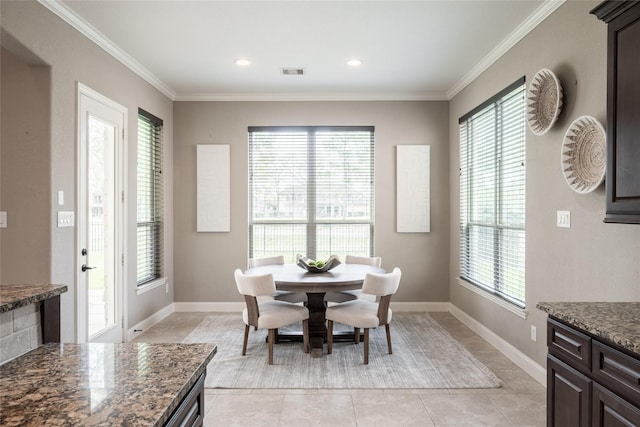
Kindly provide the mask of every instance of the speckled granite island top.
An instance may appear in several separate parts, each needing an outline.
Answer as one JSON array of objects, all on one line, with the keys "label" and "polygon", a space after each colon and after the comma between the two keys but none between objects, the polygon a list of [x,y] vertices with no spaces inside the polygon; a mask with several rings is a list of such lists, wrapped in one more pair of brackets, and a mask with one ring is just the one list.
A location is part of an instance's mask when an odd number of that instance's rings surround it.
[{"label": "speckled granite island top", "polygon": [[68,290],[66,285],[38,284],[2,284],[0,287],[0,313],[9,311],[30,304],[48,299],[61,294]]},{"label": "speckled granite island top", "polygon": [[37,426],[55,425],[60,426],[158,426],[164,424],[201,375],[216,351],[215,344],[148,344],[144,343],[92,344],[47,344],[0,366],[0,426],[30,425]]},{"label": "speckled granite island top", "polygon": [[541,302],[537,304],[537,308],[562,321],[574,327],[613,343],[640,356],[640,302]]}]

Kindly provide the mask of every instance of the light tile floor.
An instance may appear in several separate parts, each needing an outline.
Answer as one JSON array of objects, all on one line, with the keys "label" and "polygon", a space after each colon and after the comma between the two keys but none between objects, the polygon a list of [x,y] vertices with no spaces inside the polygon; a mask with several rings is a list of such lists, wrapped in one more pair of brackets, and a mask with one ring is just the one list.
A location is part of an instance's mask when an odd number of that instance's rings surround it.
[{"label": "light tile floor", "polygon": [[[205,426],[362,426],[537,426],[546,426],[546,389],[502,354],[449,313],[434,312],[429,314],[503,381],[503,387],[498,389],[465,390],[443,389],[412,389],[402,390],[382,389],[311,390],[289,389],[205,389],[206,411]],[[137,342],[181,342],[209,313],[174,313],[136,338]]]}]

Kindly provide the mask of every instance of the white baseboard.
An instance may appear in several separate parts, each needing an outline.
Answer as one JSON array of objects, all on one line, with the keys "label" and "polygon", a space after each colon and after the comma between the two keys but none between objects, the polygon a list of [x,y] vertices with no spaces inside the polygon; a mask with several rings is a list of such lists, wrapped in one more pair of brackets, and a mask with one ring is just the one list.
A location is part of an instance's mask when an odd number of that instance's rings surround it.
[{"label": "white baseboard", "polygon": [[546,369],[533,360],[485,326],[454,305],[450,304],[450,313],[457,318],[467,326],[492,345],[523,370],[546,388]]},{"label": "white baseboard", "polygon": [[[174,302],[175,312],[241,312],[246,307],[245,303],[239,302]],[[401,312],[411,311],[424,312],[448,312],[450,304],[447,302],[395,302],[391,301],[391,309]]]},{"label": "white baseboard", "polygon": [[412,311],[419,312],[449,312],[450,302],[395,302],[391,301],[390,306],[392,310],[400,312],[408,312]]},{"label": "white baseboard", "polygon": [[130,341],[139,335],[144,331],[150,328],[161,321],[167,317],[175,311],[174,303],[171,303],[155,313],[148,317],[131,328],[127,332],[126,342]]},{"label": "white baseboard", "polygon": [[174,304],[176,312],[242,312],[246,306],[244,302],[175,302]]}]

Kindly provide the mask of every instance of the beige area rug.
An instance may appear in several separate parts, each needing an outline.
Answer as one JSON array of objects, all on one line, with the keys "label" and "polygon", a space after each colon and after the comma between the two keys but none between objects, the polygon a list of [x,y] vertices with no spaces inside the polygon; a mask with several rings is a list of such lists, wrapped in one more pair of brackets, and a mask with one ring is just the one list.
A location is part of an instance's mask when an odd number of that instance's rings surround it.
[{"label": "beige area rug", "polygon": [[205,388],[262,388],[323,389],[364,388],[368,389],[385,388],[393,389],[422,388],[426,389],[489,388],[500,388],[500,380],[434,320],[427,313],[394,313],[391,328],[393,355],[388,354],[384,327],[370,330],[370,350],[369,365],[363,365],[363,344],[356,345],[352,342],[334,342],[333,354],[326,354],[321,358],[312,358],[303,352],[301,343],[278,343],[274,349],[274,365],[269,367],[267,357],[266,330],[250,331],[247,355],[241,356],[244,326],[240,315],[208,315],[183,342],[188,343],[217,343],[217,353],[208,366]]}]

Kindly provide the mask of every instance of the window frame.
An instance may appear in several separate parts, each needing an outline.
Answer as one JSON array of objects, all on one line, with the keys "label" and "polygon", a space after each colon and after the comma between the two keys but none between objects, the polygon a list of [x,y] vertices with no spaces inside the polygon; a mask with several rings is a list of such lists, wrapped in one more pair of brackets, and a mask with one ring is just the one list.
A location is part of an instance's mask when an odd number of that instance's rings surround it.
[{"label": "window frame", "polygon": [[[463,116],[459,118],[460,134],[460,178],[459,259],[460,265],[459,284],[483,296],[526,318],[526,283],[525,279],[526,225],[526,94],[525,77],[522,77]],[[472,210],[481,204],[473,201],[472,193],[474,177],[471,165],[478,166],[469,158],[474,149],[474,142],[468,132],[469,123],[494,109],[495,117],[495,128],[491,136],[496,144],[496,153],[493,173],[495,198],[494,203],[493,221],[481,224],[485,228],[493,230],[491,239],[483,239],[480,232],[478,239],[484,242],[491,250],[471,249],[471,228],[473,227]],[[521,207],[521,217],[511,225],[506,219],[502,187],[505,181],[503,171],[506,167],[503,163],[503,153],[522,149],[522,169],[519,173],[518,182],[522,189],[518,194],[520,202],[509,204]],[[521,233],[521,249],[518,253],[520,263],[518,272],[521,283],[512,283],[505,276],[502,254],[506,242],[512,243],[519,238],[505,238],[504,230],[514,230]],[[474,261],[474,257],[481,258],[482,253],[491,253],[493,258],[493,282],[489,284],[481,281],[477,275],[467,274],[470,270],[479,269],[480,261]],[[512,127],[520,133],[508,147],[503,139],[504,123],[512,119],[517,124]],[[505,119],[501,104],[518,96],[522,97],[514,111],[509,111],[513,116]],[[476,142],[476,147],[482,142]]]},{"label": "window frame", "polygon": [[[164,277],[164,211],[163,154],[163,120],[139,107],[138,112],[138,132],[136,180],[136,283],[139,294],[167,283]],[[151,208],[150,217],[141,221],[141,195],[142,191],[149,192],[146,202]],[[145,277],[140,277],[141,263],[143,259],[149,262],[151,267]],[[153,238],[141,240],[139,233],[142,228],[150,229],[149,234]],[[141,121],[145,122],[149,132],[144,135],[140,135],[144,131]],[[149,144],[141,144],[141,136],[149,139]],[[148,160],[144,165],[140,165],[143,158]],[[145,148],[149,148],[145,153],[141,152]],[[143,189],[143,180],[147,180]]]},{"label": "window frame", "polygon": [[[249,258],[254,258],[254,225],[285,224],[306,224],[306,248],[298,249],[304,251],[303,255],[316,260],[317,225],[344,224],[348,225],[365,224],[369,225],[369,232],[367,254],[359,253],[363,256],[373,256],[374,252],[375,220],[375,126],[249,126],[248,135],[249,203],[248,215],[249,229],[248,238],[249,242]],[[253,170],[253,161],[252,132],[306,132],[308,144],[306,161],[307,167],[307,202],[306,206],[307,218],[302,220],[286,220],[270,219],[258,220],[254,219]],[[370,210],[368,219],[362,220],[352,218],[348,221],[325,219],[318,219],[316,209],[316,186],[317,182],[315,149],[317,143],[316,136],[317,132],[332,132],[370,132],[369,151],[370,184],[369,189]],[[280,255],[282,254],[264,254],[264,256]]]}]

